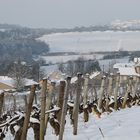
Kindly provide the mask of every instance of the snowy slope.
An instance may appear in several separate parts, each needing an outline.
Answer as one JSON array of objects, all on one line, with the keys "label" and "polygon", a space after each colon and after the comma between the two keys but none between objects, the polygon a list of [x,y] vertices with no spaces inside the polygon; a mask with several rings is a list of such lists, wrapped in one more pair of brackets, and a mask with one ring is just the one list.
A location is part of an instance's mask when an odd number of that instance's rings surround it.
[{"label": "snowy slope", "polygon": [[[72,133],[72,127],[67,118],[67,123],[65,127],[64,140],[106,140],[140,140],[140,107],[131,107],[133,108],[128,108],[123,110],[112,113],[109,115],[102,115],[102,118],[100,119],[95,116],[92,115],[94,114],[90,114],[90,121],[86,123],[83,122],[83,116],[80,115],[79,120],[78,136],[74,136]],[[46,139],[55,140],[59,139],[52,133],[54,133],[52,128],[49,127],[49,129],[46,136]],[[102,135],[100,131],[99,132],[99,128],[102,130],[104,137]]]},{"label": "snowy slope", "polygon": [[[140,140],[140,107],[131,107],[133,108],[128,108],[120,111],[114,112],[109,115],[103,114],[101,118],[100,119],[91,113],[90,116],[89,122],[85,123],[84,124],[82,113],[79,117],[78,131],[78,135],[75,136],[71,133],[73,132],[72,125],[70,125],[69,119],[68,117],[70,116],[67,116],[67,122],[65,128],[64,136],[64,140]],[[48,125],[48,128],[47,133],[45,139],[48,140],[58,140],[58,138],[59,137],[55,136],[53,128],[52,129],[50,125]],[[33,130],[31,129],[29,129],[27,137],[27,140],[34,140],[33,134]],[[11,134],[9,132],[4,140],[12,140],[13,138]],[[102,131],[103,134],[101,134],[101,131]],[[99,127],[101,130],[100,132]]]},{"label": "snowy slope", "polygon": [[71,60],[71,61],[76,60],[80,57],[82,57],[86,60],[93,59],[97,58],[95,59],[100,59],[104,56],[101,54],[91,54],[87,55],[89,54],[83,55],[79,55],[81,54],[77,55],[66,55],[52,56],[40,56],[38,57],[44,60],[45,60],[46,63],[49,63],[50,62],[54,64],[57,63],[63,62],[63,63],[67,62]]},{"label": "snowy slope", "polygon": [[44,41],[49,44],[50,50],[52,52],[82,52],[107,51],[115,51],[120,49],[120,48],[124,50],[131,50],[129,51],[136,50],[140,50],[139,45],[140,47],[140,39],[139,41],[140,36],[140,32],[138,31],[128,31],[124,32],[120,31],[115,32],[113,31],[107,31],[103,32],[99,31],[94,31],[96,32],[77,32],[61,33],[57,33],[53,34],[45,35],[40,38],[40,40]]}]

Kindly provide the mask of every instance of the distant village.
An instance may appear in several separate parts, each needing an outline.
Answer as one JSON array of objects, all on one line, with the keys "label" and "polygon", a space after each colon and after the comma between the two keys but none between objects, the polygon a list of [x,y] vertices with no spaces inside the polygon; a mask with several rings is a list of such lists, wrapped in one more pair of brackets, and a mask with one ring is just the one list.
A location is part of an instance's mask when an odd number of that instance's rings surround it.
[{"label": "distant village", "polygon": [[[113,71],[111,71],[114,75],[119,74],[120,76],[120,81],[124,82],[125,81],[126,81],[128,76],[132,77],[136,80],[137,77],[140,77],[140,58],[134,58],[134,60],[128,63],[117,63],[113,65]],[[8,76],[0,76],[0,88],[1,92],[4,91],[16,91],[16,89],[15,80],[12,78]],[[61,72],[62,71],[56,70],[54,71],[52,71],[48,76],[50,81],[54,81],[57,82],[61,81],[61,80],[66,78],[66,74]],[[40,81],[37,82],[32,79],[24,78],[23,81],[23,90],[27,90],[31,85],[38,85],[38,86],[40,85]],[[92,79],[94,74],[94,77],[101,75],[103,75],[103,72],[101,71],[93,71],[91,75]]]}]

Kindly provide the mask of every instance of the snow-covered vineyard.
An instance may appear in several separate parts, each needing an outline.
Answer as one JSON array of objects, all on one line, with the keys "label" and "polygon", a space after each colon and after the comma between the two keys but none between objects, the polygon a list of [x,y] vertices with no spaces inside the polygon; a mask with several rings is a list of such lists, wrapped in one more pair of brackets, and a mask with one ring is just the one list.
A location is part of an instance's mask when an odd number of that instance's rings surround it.
[{"label": "snow-covered vineyard", "polygon": [[34,140],[32,139],[39,140],[47,139],[56,140],[80,140],[93,140],[91,139],[100,140],[104,139],[109,140],[133,139],[135,140],[139,139],[140,135],[140,117],[138,117],[140,114],[139,108],[140,102],[140,68],[139,59],[135,59],[134,64],[114,64],[114,73],[93,72],[92,74],[83,75],[79,72],[76,77],[64,77],[56,80],[48,78],[43,79],[38,83],[30,80],[26,80],[28,84],[25,84],[25,88],[24,91],[16,91],[13,86],[9,84],[8,79],[9,78],[5,79],[6,82],[4,83],[4,78],[1,78],[0,83],[0,87],[3,88],[0,92],[0,139],[3,140]]}]

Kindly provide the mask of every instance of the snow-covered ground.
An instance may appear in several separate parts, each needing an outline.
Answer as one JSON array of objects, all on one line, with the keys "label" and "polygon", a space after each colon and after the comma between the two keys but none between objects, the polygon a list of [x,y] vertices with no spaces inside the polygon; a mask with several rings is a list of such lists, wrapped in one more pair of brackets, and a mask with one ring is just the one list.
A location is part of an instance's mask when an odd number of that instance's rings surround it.
[{"label": "snow-covered ground", "polygon": [[[67,122],[65,126],[64,136],[64,140],[139,140],[140,138],[140,109],[139,105],[137,108],[135,105],[135,107],[124,109],[123,110],[114,112],[108,115],[104,114],[100,117],[102,118],[98,118],[91,113],[90,115],[89,122],[84,123],[82,113],[79,117],[78,128],[78,135],[73,135],[73,128],[70,124],[68,116],[67,117]],[[53,128],[49,125],[48,126],[47,132],[45,138],[47,140],[58,140],[58,136],[55,136]],[[34,140],[33,135],[34,134],[32,129],[29,129],[27,136],[27,140]],[[12,140],[13,138],[11,134],[9,132],[6,136],[5,140]],[[101,133],[102,131],[102,135]]]},{"label": "snow-covered ground", "polygon": [[106,31],[104,32],[98,31],[94,32],[77,32],[61,33],[57,33],[53,34],[45,35],[40,38],[40,40],[44,41],[50,45],[50,51],[53,52],[85,52],[108,51],[112,51],[120,49],[128,50],[132,51],[133,50],[140,50],[140,32],[138,31],[128,31],[124,32],[120,31],[115,32],[113,31]]},{"label": "snow-covered ground", "polygon": [[99,60],[99,64],[103,72],[104,69],[104,71],[108,71],[110,66],[111,67],[113,68],[113,65],[116,63],[128,63],[129,61],[129,57],[123,57],[125,58],[111,59],[103,59]]},{"label": "snow-covered ground", "polygon": [[[89,122],[85,123],[84,123],[82,114],[79,116],[78,133],[77,137],[73,135],[73,129],[72,124],[71,126],[69,120],[67,117],[67,122],[65,128],[64,136],[64,140],[139,140],[140,138],[140,107],[131,107],[133,108],[128,108],[120,111],[114,112],[109,115],[102,115],[102,117],[100,119],[95,116],[92,114],[90,114],[90,117]],[[55,136],[54,133],[53,129],[49,126],[48,129],[45,139],[54,140],[58,140],[58,137]],[[28,133],[28,140],[32,140],[31,137],[33,137],[33,134],[31,130]],[[103,135],[101,133],[102,130]],[[100,127],[101,131],[99,129]]]},{"label": "snow-covered ground", "polygon": [[100,59],[104,56],[101,54],[85,54],[87,55],[83,54],[85,55],[80,54],[78,55],[67,55],[53,56],[39,56],[38,60],[40,58],[45,60],[46,63],[50,63],[50,62],[54,64],[57,63],[64,63],[70,60],[75,60],[79,58],[80,57],[82,57],[86,60],[93,59],[97,58],[95,59]]},{"label": "snow-covered ground", "polygon": [[[140,107],[132,107],[134,108],[127,109],[112,113],[113,114],[107,115],[101,115],[103,116],[99,119],[92,115],[94,114],[90,114],[90,117],[89,122],[85,123],[83,121],[83,116],[80,116],[79,118],[78,135],[76,136],[75,137],[72,133],[72,127],[69,123],[69,120],[67,123],[65,127],[64,140],[103,140],[101,139],[110,140],[125,140],[123,139],[130,140],[139,140],[140,138]],[[46,139],[56,140],[57,138],[53,134],[52,135],[53,131],[52,129],[49,129],[46,136]],[[103,135],[101,133],[99,129],[100,128],[103,134]]]},{"label": "snow-covered ground", "polygon": [[[99,59],[103,58],[103,55],[101,54],[92,54],[82,55],[78,54],[80,55],[70,55],[54,56],[39,56],[38,60],[39,59],[41,58],[41,59],[45,60],[46,63],[50,63],[50,62],[54,65],[45,66],[41,66],[40,70],[41,68],[41,71],[43,71],[45,75],[46,73],[46,75],[53,72],[53,71],[57,71],[58,69],[58,64],[55,63],[65,63],[71,60],[72,61],[76,60],[80,57],[82,57],[86,60],[93,59],[97,58],[95,59]],[[101,62],[101,65],[103,65],[103,62]],[[107,65],[109,64],[108,62]]]},{"label": "snow-covered ground", "polygon": [[[102,70],[107,71],[108,71],[110,67],[114,68],[113,67],[112,65],[116,63],[128,63],[129,59],[128,57],[123,57],[125,58],[115,59],[109,59],[101,60],[103,59],[99,60],[101,59],[97,60],[99,61],[99,64]],[[53,72],[58,70],[58,65],[56,64],[52,65],[46,66],[41,66],[41,71],[43,71],[45,75],[47,75]],[[65,59],[64,58],[66,57],[61,57],[64,59],[62,60],[64,61],[61,61],[61,59],[58,59],[58,55],[56,58],[56,56],[52,57],[54,56],[50,57],[48,55],[48,58],[51,58],[47,60],[48,59],[45,59],[46,61],[51,60],[52,60],[51,62],[53,63],[58,62],[56,63],[60,62],[67,62],[65,61],[68,60],[68,59]],[[74,60],[74,58],[69,56],[68,57],[69,59],[70,60]],[[91,60],[93,58],[92,54],[91,56]]]}]

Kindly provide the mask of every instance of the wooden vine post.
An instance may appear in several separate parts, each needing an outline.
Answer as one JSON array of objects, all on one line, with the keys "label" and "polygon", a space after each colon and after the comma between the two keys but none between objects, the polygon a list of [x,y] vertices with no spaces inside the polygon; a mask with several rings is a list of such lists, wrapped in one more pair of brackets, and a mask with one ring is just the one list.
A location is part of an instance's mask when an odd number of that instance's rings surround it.
[{"label": "wooden vine post", "polygon": [[47,84],[47,79],[43,79],[42,88],[41,95],[40,99],[41,97],[41,108],[40,123],[40,140],[44,140],[45,130],[45,116],[46,102],[46,98]]},{"label": "wooden vine post", "polygon": [[131,93],[131,88],[133,77],[129,77],[128,86],[127,92],[125,93],[122,105],[122,108],[125,108],[126,107],[126,103],[127,99],[129,93]]},{"label": "wooden vine post", "polygon": [[13,95],[14,105],[14,111],[16,111],[16,95]]},{"label": "wooden vine post", "polygon": [[64,95],[66,83],[65,81],[60,81],[60,85],[59,94],[57,106],[60,107],[61,110],[58,112],[57,117],[57,118],[60,124],[62,112],[62,110],[64,99]]},{"label": "wooden vine post", "polygon": [[112,94],[113,86],[113,74],[111,72],[110,74],[108,86],[107,94],[106,103],[105,110],[108,111],[109,99],[109,98]]},{"label": "wooden vine post", "polygon": [[51,82],[52,88],[52,104],[56,104],[56,82]]},{"label": "wooden vine post", "polygon": [[133,80],[133,76],[130,76],[129,81],[129,86],[131,95],[132,94],[134,90]]},{"label": "wooden vine post", "polygon": [[4,101],[4,92],[3,92],[1,93],[0,94],[0,117],[2,114],[3,107]]},{"label": "wooden vine post", "polygon": [[70,87],[71,77],[67,77],[67,82],[64,94],[64,101],[62,109],[61,121],[60,122],[60,127],[59,140],[63,140],[63,136],[65,124],[65,117],[67,113],[67,103],[70,91]]},{"label": "wooden vine post", "polygon": [[93,90],[95,99],[96,101],[98,97],[97,98],[97,94],[95,82],[92,84],[94,84],[93,86]]},{"label": "wooden vine post", "polygon": [[84,82],[83,93],[83,102],[84,108],[87,104],[88,92],[88,90],[89,78],[89,74],[86,74]]},{"label": "wooden vine post", "polygon": [[100,92],[98,103],[98,108],[101,109],[102,104],[102,100],[104,92],[105,82],[106,80],[106,76],[103,76],[102,79],[101,87]]},{"label": "wooden vine post", "polygon": [[[51,82],[51,84],[46,96],[46,111],[48,111],[49,110],[52,103],[52,98],[54,93],[55,83],[56,82]],[[45,133],[46,131],[48,123],[49,115],[49,114],[48,112],[45,116]]]},{"label": "wooden vine post", "polygon": [[21,140],[26,140],[27,134],[28,126],[30,119],[30,115],[32,110],[32,106],[34,98],[35,90],[36,90],[36,86],[34,85],[32,86],[31,87],[31,91],[29,96],[29,100],[28,104],[26,108],[26,113],[24,121],[22,135],[21,134],[21,139],[19,138]]},{"label": "wooden vine post", "polygon": [[140,80],[140,79],[139,75],[137,78],[136,76],[136,81],[134,89],[132,96],[134,98],[136,95],[138,88]]},{"label": "wooden vine post", "polygon": [[36,105],[37,103],[37,93],[36,91],[34,98],[34,101]]},{"label": "wooden vine post", "polygon": [[73,85],[71,83],[70,85],[69,89],[70,87],[69,96],[69,100],[73,100]]},{"label": "wooden vine post", "polygon": [[[95,78],[91,78],[90,77],[91,81],[88,83],[92,85],[91,88],[91,92],[90,90],[91,94],[91,99],[89,100],[93,101],[96,100],[97,102],[97,97],[96,84],[96,79]],[[91,82],[92,81],[92,84]]]},{"label": "wooden vine post", "polygon": [[89,74],[86,74],[84,82],[83,93],[83,112],[84,118],[84,122],[87,122],[89,118],[88,109],[87,111],[88,105],[87,104],[88,94],[89,80]]},{"label": "wooden vine post", "polygon": [[119,88],[120,76],[119,72],[118,74],[117,72],[116,79],[115,91],[114,96],[114,108],[116,111],[118,107],[117,100]]},{"label": "wooden vine post", "polygon": [[108,92],[109,96],[112,96],[113,90],[113,73],[110,73],[109,82]]},{"label": "wooden vine post", "polygon": [[77,83],[76,96],[74,104],[73,115],[73,122],[74,120],[73,129],[73,134],[76,135],[77,135],[78,121],[79,108],[80,100],[80,96],[82,88],[82,75],[80,72],[77,76],[78,78]]},{"label": "wooden vine post", "polygon": [[28,105],[27,96],[28,95],[24,95],[23,98],[24,98],[25,106],[25,111],[27,106]]}]

